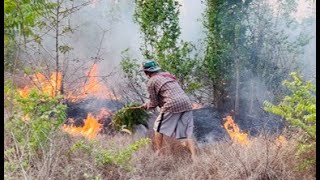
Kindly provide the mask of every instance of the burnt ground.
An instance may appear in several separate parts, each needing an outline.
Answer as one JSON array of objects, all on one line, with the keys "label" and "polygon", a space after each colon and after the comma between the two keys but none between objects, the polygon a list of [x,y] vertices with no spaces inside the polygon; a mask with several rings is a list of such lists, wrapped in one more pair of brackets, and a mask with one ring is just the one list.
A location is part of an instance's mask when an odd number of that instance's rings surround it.
[{"label": "burnt ground", "polygon": [[[212,107],[206,107],[201,109],[197,109],[193,111],[194,119],[194,124],[195,126],[194,133],[197,140],[203,142],[207,142],[218,141],[223,139],[228,136],[223,126],[223,119],[228,114],[221,113]],[[251,136],[256,136],[262,132],[267,132],[273,134],[280,132],[284,128],[284,123],[281,118],[267,114],[263,114],[258,117],[254,117],[246,115],[239,116],[235,117],[233,116],[234,121],[239,127],[241,131],[247,133]]]},{"label": "burnt ground", "polygon": [[[194,135],[198,142],[205,143],[214,142],[222,140],[229,137],[223,126],[223,118],[226,117],[226,113],[219,112],[218,110],[213,107],[207,106],[200,109],[193,109],[194,125]],[[261,132],[278,133],[284,126],[284,122],[279,118],[275,116],[272,116],[268,114],[264,114],[259,117],[253,117],[244,115],[234,118],[233,118],[235,122],[239,127],[241,131],[247,133],[251,136],[257,136]],[[153,123],[157,117],[158,113],[154,113],[149,119],[149,127],[148,133],[152,133]]]},{"label": "burnt ground", "polygon": [[[75,122],[71,122],[76,126],[83,126],[84,119],[86,119],[88,114],[89,113],[91,113],[95,116],[97,116],[102,108],[106,108],[107,109],[111,112],[113,113],[124,106],[124,104],[118,101],[110,100],[104,100],[93,98],[89,98],[91,99],[86,99],[82,101],[76,102],[67,102],[67,107],[68,105],[67,111],[67,115],[68,119],[73,118]],[[111,121],[111,117],[107,117],[100,119],[101,123],[105,125],[103,126],[107,126]],[[66,124],[69,124],[72,123],[67,120]]]},{"label": "burnt ground", "polygon": [[[193,109],[194,123],[195,127],[194,130],[194,134],[197,141],[206,143],[207,142],[213,142],[221,140],[229,137],[223,127],[223,118],[227,115],[224,113],[222,113],[213,107],[207,106],[200,109]],[[71,122],[76,126],[83,126],[84,119],[86,119],[88,113],[92,113],[94,116],[98,115],[102,108],[106,108],[113,113],[124,106],[124,104],[118,101],[108,100],[102,100],[91,98],[76,103],[68,102],[68,108],[67,112],[68,118],[73,118],[75,122]],[[251,136],[255,136],[262,132],[276,133],[280,131],[284,126],[284,122],[279,118],[266,113],[261,115],[258,117],[254,117],[246,115],[239,116],[233,118],[236,124],[238,125],[242,132],[246,132]],[[148,122],[149,130],[142,126],[137,127],[137,133],[142,134],[148,134],[153,132],[153,123],[159,113],[153,111]],[[109,125],[111,121],[111,116],[108,116],[101,119],[100,123],[104,124],[104,127],[110,130]],[[68,120],[66,123],[70,123]]]}]

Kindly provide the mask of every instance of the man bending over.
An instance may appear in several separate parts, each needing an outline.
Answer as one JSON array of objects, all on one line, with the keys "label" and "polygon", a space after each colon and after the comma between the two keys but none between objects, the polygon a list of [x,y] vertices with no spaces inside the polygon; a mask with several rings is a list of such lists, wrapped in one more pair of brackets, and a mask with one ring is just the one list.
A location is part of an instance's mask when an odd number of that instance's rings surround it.
[{"label": "man bending over", "polygon": [[142,107],[148,110],[155,108],[158,106],[160,107],[160,113],[154,123],[155,138],[155,142],[156,154],[162,154],[161,147],[162,149],[163,135],[164,135],[178,139],[182,144],[187,146],[191,153],[192,160],[195,161],[196,151],[196,144],[193,138],[193,130],[194,126],[191,102],[189,98],[182,89],[178,83],[174,75],[167,72],[163,72],[156,62],[152,60],[148,60],[142,64],[142,69],[149,78],[147,85],[147,89],[149,94],[149,102],[145,103]]}]

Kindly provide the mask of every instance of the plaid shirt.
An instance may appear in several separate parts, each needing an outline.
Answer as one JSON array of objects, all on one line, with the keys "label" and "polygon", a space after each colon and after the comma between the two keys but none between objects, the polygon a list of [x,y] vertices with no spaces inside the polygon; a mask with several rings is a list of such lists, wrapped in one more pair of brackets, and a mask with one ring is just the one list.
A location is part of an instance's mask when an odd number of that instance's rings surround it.
[{"label": "plaid shirt", "polygon": [[147,104],[148,109],[157,107],[158,105],[161,109],[159,110],[162,112],[170,112],[177,113],[192,110],[192,106],[191,102],[189,98],[184,92],[176,80],[174,76],[166,72],[161,72],[152,76],[149,80],[147,84],[147,87],[149,95],[150,100]]}]

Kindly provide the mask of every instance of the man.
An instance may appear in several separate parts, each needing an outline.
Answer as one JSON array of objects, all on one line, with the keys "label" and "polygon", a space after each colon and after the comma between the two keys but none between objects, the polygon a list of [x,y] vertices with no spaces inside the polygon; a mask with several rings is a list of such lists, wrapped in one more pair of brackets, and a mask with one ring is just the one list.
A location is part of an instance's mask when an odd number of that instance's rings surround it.
[{"label": "man", "polygon": [[156,62],[152,60],[148,60],[142,64],[142,69],[149,78],[147,85],[147,89],[149,94],[149,102],[145,103],[142,107],[148,110],[155,108],[158,106],[160,107],[160,113],[154,123],[155,139],[156,154],[162,154],[161,147],[162,149],[163,135],[175,138],[181,141],[182,144],[187,146],[191,153],[192,160],[195,161],[196,151],[196,145],[193,139],[193,129],[194,125],[193,121],[192,106],[189,98],[182,89],[173,75],[167,72],[163,72]]}]

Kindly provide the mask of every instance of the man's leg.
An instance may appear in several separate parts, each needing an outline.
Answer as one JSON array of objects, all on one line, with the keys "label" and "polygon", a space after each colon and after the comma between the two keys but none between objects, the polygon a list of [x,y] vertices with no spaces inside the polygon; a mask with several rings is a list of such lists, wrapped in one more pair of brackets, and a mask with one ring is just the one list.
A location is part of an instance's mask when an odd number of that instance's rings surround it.
[{"label": "man's leg", "polygon": [[196,142],[191,138],[187,138],[189,139],[184,139],[180,141],[182,146],[187,147],[191,153],[191,157],[194,162],[197,155],[197,147]]},{"label": "man's leg", "polygon": [[163,138],[163,134],[155,131],[155,141],[156,155],[158,155],[162,154],[161,147],[162,149]]},{"label": "man's leg", "polygon": [[191,157],[194,162],[197,155],[198,150],[196,142],[193,136],[193,132],[194,124],[192,111],[187,111],[189,112],[185,112],[181,119],[184,124],[186,124],[186,130],[183,128],[182,128],[186,133],[187,138],[184,141],[185,147],[186,145],[191,153]]},{"label": "man's leg", "polygon": [[195,162],[195,159],[197,155],[197,147],[196,142],[192,139],[187,139],[186,142],[189,149],[191,153],[191,157],[194,162]]}]

